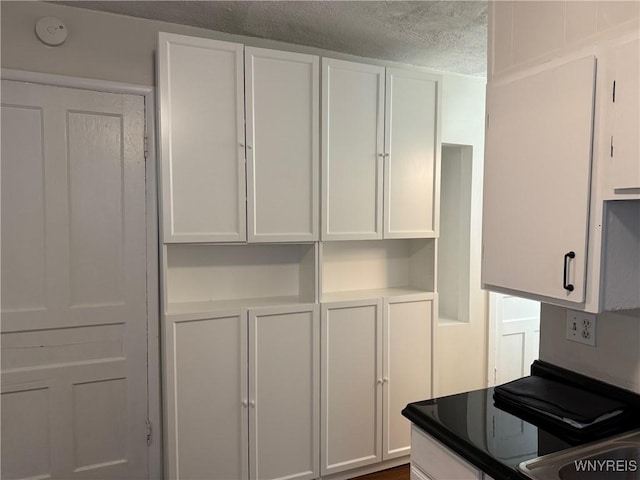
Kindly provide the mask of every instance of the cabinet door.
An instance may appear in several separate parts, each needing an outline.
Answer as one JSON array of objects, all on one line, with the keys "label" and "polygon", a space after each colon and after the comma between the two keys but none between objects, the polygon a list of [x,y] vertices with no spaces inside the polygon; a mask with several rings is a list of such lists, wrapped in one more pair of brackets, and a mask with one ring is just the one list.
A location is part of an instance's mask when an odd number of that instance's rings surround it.
[{"label": "cabinet door", "polygon": [[421,72],[388,68],[386,72],[385,149],[384,190],[384,238],[410,238],[433,237],[437,235],[440,148],[438,123],[440,90],[438,83],[439,77]]},{"label": "cabinet door", "polygon": [[243,45],[163,33],[159,37],[158,64],[159,108],[163,239],[165,243],[179,242],[246,241],[244,132]]},{"label": "cabinet door", "polygon": [[614,112],[613,123],[613,153],[611,161],[612,166],[610,180],[612,189],[621,191],[615,193],[623,193],[627,190],[632,189],[632,193],[637,193],[640,188],[640,143],[638,139],[638,133],[640,129],[640,95],[638,86],[640,85],[640,41],[636,39],[617,48],[615,52],[615,99],[613,105]]},{"label": "cabinet door", "polygon": [[192,479],[201,478],[220,480],[248,479],[247,336],[247,315],[238,311],[220,312],[216,317],[198,320],[172,320],[170,316],[165,319],[165,376],[166,426],[168,478]]},{"label": "cabinet door", "polygon": [[318,241],[319,167],[319,58],[315,56],[246,47],[245,52],[248,188],[248,238],[250,242],[293,241]]},{"label": "cabinet door", "polygon": [[322,191],[322,240],[377,239],[382,238],[382,193],[384,94],[384,68],[368,65],[323,58],[322,103],[323,126],[322,131],[322,168],[323,172]]},{"label": "cabinet door", "polygon": [[504,83],[489,85],[487,91],[487,123],[484,185],[482,280],[485,288],[527,292],[551,303],[556,299],[568,304],[583,302],[585,291],[586,253],[590,191],[591,154],[595,74],[595,57],[589,56]]},{"label": "cabinet door", "polygon": [[365,301],[341,302],[322,304],[321,326],[322,330],[322,416],[321,475],[326,475],[382,461],[381,448],[382,416],[381,405],[382,373],[381,302],[377,299]]},{"label": "cabinet door", "polygon": [[249,322],[250,416],[250,479],[311,479],[319,477],[319,353],[319,318],[317,305],[304,305],[296,307],[284,307],[249,310]]},{"label": "cabinet door", "polygon": [[383,418],[383,460],[408,455],[411,449],[411,423],[399,413],[408,403],[431,398],[431,341],[433,302],[424,295],[415,295],[410,298],[400,297],[385,299],[383,319],[383,403],[384,407]]}]

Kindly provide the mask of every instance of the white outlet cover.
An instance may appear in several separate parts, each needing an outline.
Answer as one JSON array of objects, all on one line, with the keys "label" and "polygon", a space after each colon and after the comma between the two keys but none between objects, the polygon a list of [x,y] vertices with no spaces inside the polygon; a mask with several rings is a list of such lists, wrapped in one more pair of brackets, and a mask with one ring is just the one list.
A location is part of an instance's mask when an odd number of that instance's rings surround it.
[{"label": "white outlet cover", "polygon": [[567,310],[566,335],[566,339],[572,341],[595,347],[596,345],[596,315],[594,314],[579,311]]},{"label": "white outlet cover", "polygon": [[39,40],[43,43],[50,46],[59,46],[67,39],[67,29],[65,24],[59,19],[52,17],[44,17],[39,19],[35,27],[35,32]]}]

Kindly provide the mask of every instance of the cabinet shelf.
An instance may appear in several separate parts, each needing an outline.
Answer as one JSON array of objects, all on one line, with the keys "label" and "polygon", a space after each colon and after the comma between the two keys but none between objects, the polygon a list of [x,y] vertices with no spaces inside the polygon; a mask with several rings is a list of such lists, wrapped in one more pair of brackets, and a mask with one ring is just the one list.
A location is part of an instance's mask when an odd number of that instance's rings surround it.
[{"label": "cabinet shelf", "polygon": [[227,245],[173,244],[164,246],[164,278],[165,288],[164,311],[169,315],[197,314],[237,308],[278,305],[291,305],[317,302],[316,271],[317,245],[308,244]]},{"label": "cabinet shelf", "polygon": [[321,247],[320,261],[321,269],[321,301],[342,301],[372,298],[435,292],[435,239],[399,239],[397,240],[374,240],[339,242],[322,242]]},{"label": "cabinet shelf", "polygon": [[167,306],[165,316],[169,320],[205,319],[222,311],[279,306],[294,306],[314,303],[305,300],[299,296],[282,296],[276,297],[241,298],[239,299],[198,302],[190,302],[172,303]]},{"label": "cabinet shelf", "polygon": [[436,295],[431,291],[427,291],[409,287],[393,287],[389,288],[371,289],[348,291],[324,292],[320,299],[320,303],[341,302],[372,299],[384,297],[385,298],[416,295],[420,295],[429,300],[433,299]]}]

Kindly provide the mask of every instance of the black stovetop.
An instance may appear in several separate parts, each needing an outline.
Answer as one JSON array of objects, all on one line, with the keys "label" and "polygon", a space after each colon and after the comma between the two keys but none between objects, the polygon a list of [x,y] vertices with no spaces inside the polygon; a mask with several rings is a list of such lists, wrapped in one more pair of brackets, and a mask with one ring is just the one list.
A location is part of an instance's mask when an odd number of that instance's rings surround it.
[{"label": "black stovetop", "polygon": [[[593,437],[580,440],[569,438],[552,425],[540,426],[522,418],[522,415],[512,414],[494,405],[493,387],[479,390],[423,401],[411,403],[402,411],[403,415],[419,427],[496,480],[509,479],[527,479],[527,477],[516,469],[521,462],[593,441]],[[585,381],[582,376],[577,376],[578,381],[611,396],[616,395],[639,409],[640,396],[628,391],[605,385],[591,379]],[[546,375],[548,369],[558,378],[568,372],[543,362],[537,362],[531,370]]]}]

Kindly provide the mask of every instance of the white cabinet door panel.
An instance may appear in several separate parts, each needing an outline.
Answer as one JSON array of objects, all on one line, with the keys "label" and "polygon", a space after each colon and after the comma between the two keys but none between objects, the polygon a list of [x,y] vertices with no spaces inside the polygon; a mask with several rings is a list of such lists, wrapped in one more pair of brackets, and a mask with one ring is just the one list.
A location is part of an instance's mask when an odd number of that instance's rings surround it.
[{"label": "white cabinet door panel", "polygon": [[438,171],[439,146],[438,131],[439,97],[438,77],[415,71],[386,68],[385,155],[384,194],[384,238],[407,238],[434,237],[437,233],[437,213],[438,209],[436,188],[439,184]]},{"label": "white cabinet door panel", "polygon": [[382,461],[381,448],[382,416],[380,399],[382,383],[381,373],[381,302],[377,299],[367,301],[339,302],[321,305],[322,311],[321,335],[322,341],[322,419],[321,474],[326,475]]},{"label": "white cabinet door panel", "polygon": [[319,317],[317,305],[304,305],[297,307],[278,307],[249,310],[250,423],[250,479],[311,479],[319,477],[319,357]]},{"label": "white cabinet door panel", "polygon": [[289,241],[313,241],[318,239],[319,153],[319,58],[315,56],[246,47],[245,54],[248,184],[248,238],[250,242]]},{"label": "white cabinet door panel", "polygon": [[640,85],[640,43],[637,39],[620,47],[616,51],[616,63],[614,117],[613,121],[614,135],[613,143],[614,147],[611,184],[614,189],[640,189],[640,142],[637,135],[640,130],[640,116],[639,112],[640,96],[638,85]]},{"label": "white cabinet door panel", "polygon": [[167,407],[168,478],[183,479],[207,478],[213,480],[248,479],[248,463],[247,346],[247,313],[238,311],[228,311],[206,320],[180,321],[168,321],[165,327],[166,343],[166,396]]},{"label": "white cabinet door panel", "polygon": [[163,228],[165,242],[246,241],[245,177],[244,125],[243,45],[162,33],[159,38],[158,73],[160,119]]},{"label": "white cabinet door panel", "polygon": [[383,349],[383,403],[384,407],[383,420],[383,460],[389,459],[409,454],[411,449],[411,423],[399,413],[408,403],[423,400],[431,397],[431,351],[432,301],[418,295],[411,298],[399,297],[384,300],[383,331],[384,344]]},{"label": "white cabinet door panel", "polygon": [[[497,287],[578,303],[584,300],[591,161],[595,76],[595,58],[590,56],[544,70],[529,76],[489,87],[487,93],[488,112],[485,163],[482,280],[486,288]],[[565,283],[573,285],[572,292],[564,288],[564,270],[568,275]],[[564,256],[574,251],[574,259]]]},{"label": "white cabinet door panel", "polygon": [[323,212],[322,217],[322,236],[323,240],[374,239],[382,238],[382,188],[384,96],[384,68],[332,59],[323,59],[323,115],[322,166],[323,170],[322,193]]}]

